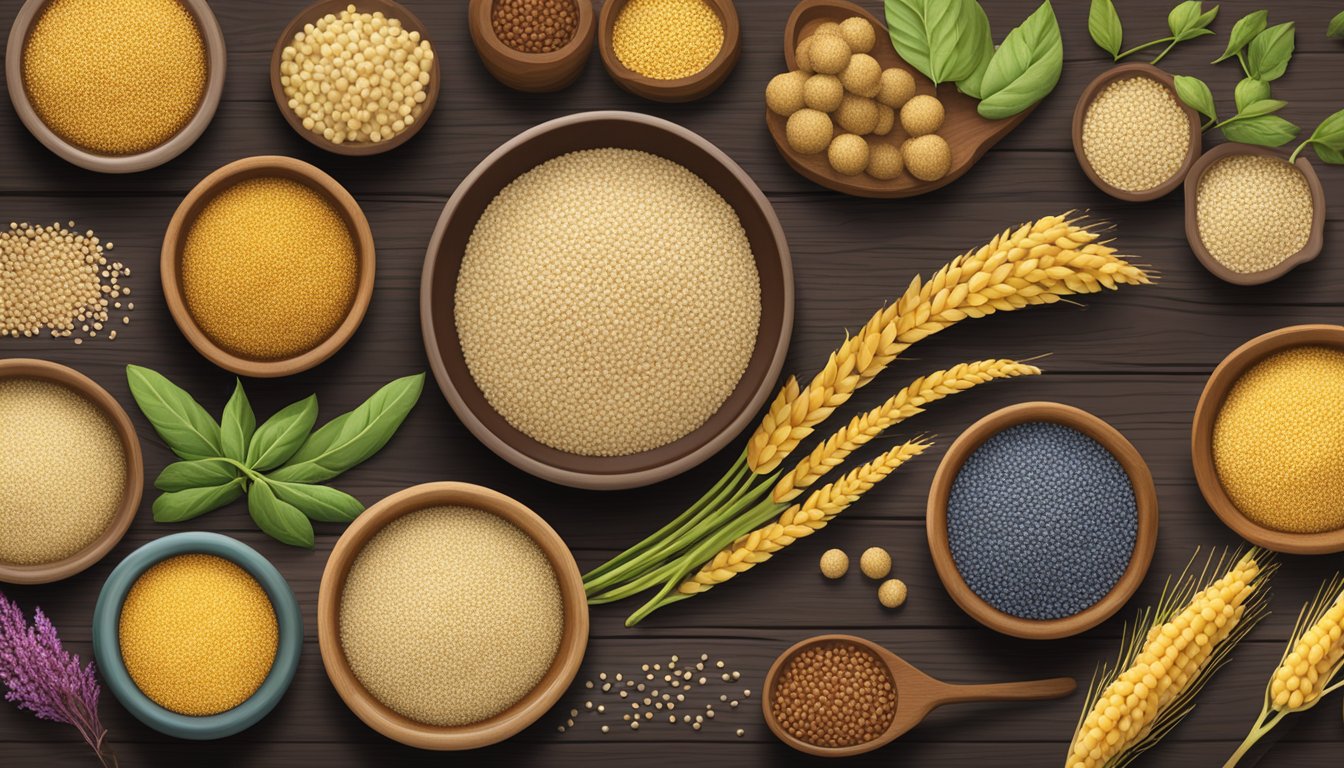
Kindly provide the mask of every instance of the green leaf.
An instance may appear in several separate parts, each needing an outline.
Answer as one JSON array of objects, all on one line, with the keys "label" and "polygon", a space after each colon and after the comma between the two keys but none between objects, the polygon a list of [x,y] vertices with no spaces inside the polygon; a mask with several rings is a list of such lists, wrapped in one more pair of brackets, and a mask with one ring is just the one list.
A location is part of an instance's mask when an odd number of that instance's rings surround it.
[{"label": "green leaf", "polygon": [[312,395],[282,409],[257,428],[248,450],[245,463],[251,468],[259,472],[267,471],[281,465],[295,454],[308,437],[316,420],[318,409],[316,395]]},{"label": "green leaf", "polygon": [[222,485],[189,489],[161,494],[152,505],[153,520],[163,523],[180,522],[194,518],[224,506],[241,497],[243,483],[242,478],[236,478]]},{"label": "green leaf", "polygon": [[1171,33],[1179,42],[1203,35],[1212,34],[1208,27],[1216,17],[1220,6],[1215,5],[1210,11],[1204,13],[1202,0],[1186,0],[1175,7],[1169,14],[1168,20]]},{"label": "green leaf", "polygon": [[976,0],[962,0],[964,6],[962,13],[966,26],[963,36],[965,43],[961,49],[971,62],[971,74],[957,81],[957,86],[960,91],[976,99],[982,98],[981,88],[984,75],[993,56],[995,48],[988,18],[984,10]]},{"label": "green leaf", "polygon": [[315,521],[345,523],[353,521],[364,511],[365,507],[359,500],[348,494],[333,488],[321,485],[282,482],[267,479],[277,498],[294,506],[310,519]]},{"label": "green leaf", "polygon": [[240,380],[236,380],[235,390],[224,408],[221,420],[221,447],[224,456],[240,462],[245,461],[249,444],[256,427],[256,417],[245,393]]},{"label": "green leaf", "polygon": [[1059,26],[1049,0],[1045,0],[1022,24],[1010,31],[994,55],[985,73],[981,88],[983,97],[978,107],[979,114],[988,119],[1002,119],[1018,114],[1038,102],[1051,92],[1059,80],[1063,62],[1063,47]]},{"label": "green leaf", "polygon": [[387,384],[357,408],[332,420],[312,434],[298,451],[286,464],[271,475],[273,479],[287,482],[316,483],[331,479],[373,456],[390,440],[418,400],[426,377],[422,373],[401,378]]},{"label": "green leaf", "polygon": [[1239,53],[1257,36],[1266,29],[1268,10],[1258,10],[1250,13],[1238,20],[1231,31],[1228,44],[1223,54],[1212,62],[1216,64],[1233,57]]},{"label": "green leaf", "polygon": [[1292,140],[1300,132],[1298,127],[1276,115],[1263,115],[1227,123],[1222,128],[1223,133],[1229,140],[1242,143],[1270,147],[1278,147]]},{"label": "green leaf", "polygon": [[248,507],[250,516],[263,532],[281,542],[293,546],[312,548],[314,543],[314,532],[308,518],[295,506],[276,497],[269,482],[262,481],[253,483],[248,495]]},{"label": "green leaf", "polygon": [[885,0],[884,4],[892,45],[901,58],[931,79],[936,84],[964,79],[972,74],[974,62],[957,52],[971,39],[962,40],[964,26],[962,15],[963,3],[946,0]]},{"label": "green leaf", "polygon": [[1319,159],[1328,164],[1340,165],[1344,165],[1344,150],[1340,150],[1325,145],[1315,144],[1313,146]]},{"label": "green leaf", "polygon": [[1284,74],[1295,49],[1295,23],[1285,22],[1268,28],[1253,39],[1249,45],[1247,53],[1247,64],[1248,74],[1252,77],[1269,82],[1277,79]]},{"label": "green leaf", "polygon": [[129,364],[126,370],[131,393],[140,409],[170,449],[182,459],[191,460],[216,457],[222,454],[220,425],[187,392],[153,370]]},{"label": "green leaf", "polygon": [[1313,143],[1326,145],[1334,149],[1344,150],[1344,109],[1329,116],[1317,126],[1310,139]]},{"label": "green leaf", "polygon": [[1328,26],[1327,35],[1332,38],[1340,39],[1344,39],[1344,11],[1333,17]]},{"label": "green leaf", "polygon": [[1263,115],[1273,114],[1286,106],[1286,102],[1281,100],[1271,99],[1262,99],[1251,103],[1244,109],[1239,111],[1237,118],[1251,118]]},{"label": "green leaf", "polygon": [[204,488],[228,484],[239,477],[236,467],[221,457],[188,461],[180,461],[167,465],[155,480],[154,486],[161,491],[176,492],[199,488]]},{"label": "green leaf", "polygon": [[1245,78],[1238,82],[1235,91],[1235,102],[1239,112],[1243,110],[1249,105],[1270,97],[1270,86],[1267,82],[1253,78]]},{"label": "green leaf", "polygon": [[1217,120],[1214,98],[1208,85],[1197,77],[1177,75],[1173,78],[1176,92],[1181,101],[1202,115],[1212,120]]},{"label": "green leaf", "polygon": [[1089,11],[1088,20],[1089,33],[1096,44],[1115,58],[1119,55],[1123,37],[1123,26],[1112,0],[1092,0]]}]

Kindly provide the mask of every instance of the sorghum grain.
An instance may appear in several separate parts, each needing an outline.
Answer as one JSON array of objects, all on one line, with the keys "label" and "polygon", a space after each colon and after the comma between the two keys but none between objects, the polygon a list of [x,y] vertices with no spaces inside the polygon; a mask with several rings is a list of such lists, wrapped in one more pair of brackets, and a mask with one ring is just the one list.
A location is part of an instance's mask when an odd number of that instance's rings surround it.
[{"label": "sorghum grain", "polygon": [[717,56],[724,42],[724,29],[719,17],[704,0],[629,0],[617,15],[612,34],[612,44],[617,59],[628,69],[651,79],[672,80],[692,76],[706,68]]},{"label": "sorghum grain", "polygon": [[1252,273],[1270,269],[1301,250],[1310,238],[1314,208],[1310,189],[1302,172],[1282,159],[1247,154],[1227,156],[1208,167],[1198,181],[1196,217],[1201,242],[1212,257],[1235,272]]},{"label": "sorghum grain", "polygon": [[823,747],[847,747],[874,740],[882,734],[895,716],[897,695],[885,665],[867,649],[850,642],[832,642],[807,647],[788,660],[779,675],[772,703],[772,714],[787,733],[807,743]]},{"label": "sorghum grain", "polygon": [[1190,146],[1190,122],[1171,91],[1164,84],[1145,76],[1136,76],[1111,82],[1087,107],[1082,134],[1084,155],[1098,176],[1113,187],[1130,192],[1139,192],[1156,187],[1175,176],[1184,161]]},{"label": "sorghum grain", "polygon": [[550,53],[560,49],[572,40],[577,29],[579,10],[574,0],[495,0],[492,9],[491,23],[495,35],[510,48],[525,53]]},{"label": "sorghum grain", "polygon": [[[112,249],[112,243],[103,244],[92,230],[80,234],[60,225],[40,226],[11,222],[8,231],[0,231],[0,337],[33,337],[41,334],[45,327],[51,337],[68,338],[78,333],[96,337],[98,329],[89,326],[109,322],[108,302],[115,302],[130,290],[119,283],[131,270],[119,262],[108,262],[107,251]],[[130,318],[123,316],[123,324],[127,324]]]}]

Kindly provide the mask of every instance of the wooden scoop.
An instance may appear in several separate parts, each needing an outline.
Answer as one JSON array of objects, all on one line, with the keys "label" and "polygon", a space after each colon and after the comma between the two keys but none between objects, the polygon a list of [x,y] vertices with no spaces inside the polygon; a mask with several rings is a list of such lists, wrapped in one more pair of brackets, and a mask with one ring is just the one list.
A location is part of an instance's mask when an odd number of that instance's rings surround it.
[{"label": "wooden scoop", "polygon": [[[826,634],[803,640],[782,653],[772,665],[765,679],[761,700],[766,724],[781,741],[797,750],[814,756],[845,757],[861,754],[884,746],[914,728],[934,709],[945,704],[975,701],[1008,701],[1053,699],[1069,695],[1077,688],[1073,678],[1056,678],[1044,680],[980,685],[955,685],[936,680],[881,646],[863,638],[841,634]],[[886,666],[897,695],[897,705],[894,717],[881,736],[873,740],[852,746],[835,748],[817,746],[798,739],[787,732],[774,716],[774,697],[778,678],[787,663],[803,650],[817,645],[851,643],[868,650]]]}]

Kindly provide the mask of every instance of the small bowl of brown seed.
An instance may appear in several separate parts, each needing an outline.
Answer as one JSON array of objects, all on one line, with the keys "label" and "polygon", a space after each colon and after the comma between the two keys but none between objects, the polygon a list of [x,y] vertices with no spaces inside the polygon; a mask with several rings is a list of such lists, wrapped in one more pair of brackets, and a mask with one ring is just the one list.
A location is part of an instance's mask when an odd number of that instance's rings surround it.
[{"label": "small bowl of brown seed", "polygon": [[594,44],[597,15],[591,0],[471,0],[468,7],[469,29],[476,50],[487,71],[498,80],[513,89],[526,92],[550,92],[565,88],[577,79],[585,67]]}]

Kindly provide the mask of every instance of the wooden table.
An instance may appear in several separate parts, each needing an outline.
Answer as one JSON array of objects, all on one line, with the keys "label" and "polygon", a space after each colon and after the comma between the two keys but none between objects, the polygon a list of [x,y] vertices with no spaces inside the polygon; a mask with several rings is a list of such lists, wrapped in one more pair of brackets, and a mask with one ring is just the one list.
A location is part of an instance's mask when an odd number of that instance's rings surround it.
[{"label": "wooden table", "polygon": [[[620,92],[593,57],[579,83],[556,95],[524,95],[505,90],[485,73],[469,43],[464,2],[412,2],[431,30],[446,76],[442,101],[422,135],[389,156],[350,160],[318,151],[288,129],[272,100],[265,73],[274,39],[301,1],[219,0],[213,4],[230,46],[226,95],[213,124],[194,148],[162,168],[132,176],[100,176],[66,164],[39,146],[7,108],[0,117],[0,191],[4,221],[75,221],[116,243],[115,254],[133,268],[134,318],[114,342],[0,340],[0,355],[41,357],[72,365],[102,383],[135,415],[150,480],[171,458],[128,396],[122,366],[132,362],[160,369],[219,412],[233,379],[198,356],[174,327],[160,295],[157,267],[161,235],[179,199],[213,168],[246,155],[283,154],[314,162],[346,185],[363,205],[374,228],[380,261],[374,303],[355,339],[330,362],[295,378],[246,382],[257,412],[264,414],[315,391],[325,420],[355,405],[384,381],[428,368],[419,335],[417,293],[425,248],[442,205],[463,175],[503,140],[545,119],[588,109],[631,109],[663,116],[699,132],[742,164],[769,195],[789,237],[797,275],[798,314],[789,369],[809,378],[836,343],[909,282],[1010,225],[1051,213],[1082,208],[1114,223],[1122,249],[1163,273],[1161,284],[960,325],[917,348],[846,411],[870,407],[918,374],[965,360],[1050,353],[1044,378],[998,383],[940,404],[897,434],[936,433],[944,446],[974,419],[1005,404],[1032,399],[1059,400],[1088,409],[1119,427],[1147,457],[1159,486],[1163,528],[1150,576],[1128,610],[1083,636],[1054,642],[1015,641],[984,629],[955,608],[934,574],[924,539],[924,499],[941,450],[910,465],[833,525],[730,586],[663,611],[634,631],[622,627],[626,604],[593,610],[592,641],[580,680],[681,656],[714,655],[742,673],[743,687],[757,687],[774,655],[804,636],[835,629],[870,636],[936,676],[967,683],[1072,674],[1085,687],[1099,661],[1113,659],[1126,618],[1155,599],[1167,574],[1179,571],[1196,548],[1238,543],[1204,504],[1193,480],[1187,445],[1192,411],[1207,374],[1228,351],[1255,335],[1289,324],[1344,321],[1344,266],[1333,252],[1268,287],[1236,288],[1217,281],[1197,264],[1184,239],[1180,196],[1134,206],[1107,198],[1087,183],[1070,149],[1069,126],[1077,94],[1108,62],[1088,38],[1083,0],[1056,3],[1066,39],[1066,72],[1057,90],[1030,119],[964,178],[935,194],[903,201],[870,201],[830,193],[793,174],[777,154],[763,125],[761,93],[782,64],[781,37],[791,4],[785,0],[740,0],[745,55],[724,88],[701,103],[664,107]],[[248,766],[508,764],[616,766],[632,763],[766,765],[796,758],[764,728],[755,696],[696,731],[663,723],[633,732],[616,719],[606,736],[591,715],[562,735],[556,727],[587,698],[581,688],[532,728],[498,748],[449,757],[406,749],[379,736],[351,715],[329,685],[319,660],[314,617],[319,574],[341,529],[323,525],[313,552],[282,546],[255,531],[241,503],[181,526],[150,521],[151,492],[128,536],[102,563],[61,584],[4,589],[27,610],[39,605],[51,615],[72,650],[88,656],[93,603],[107,574],[129,551],[159,536],[188,529],[221,531],[255,546],[284,572],[303,606],[307,635],[300,671],[286,698],[266,720],[234,737],[205,745],[176,741],[142,726],[105,695],[101,713],[124,766],[185,764],[199,760]],[[431,383],[413,415],[386,450],[336,483],[369,503],[411,484],[448,479],[476,482],[511,494],[539,511],[568,540],[582,566],[592,567],[662,523],[715,480],[740,448],[736,445],[694,472],[654,488],[606,494],[566,489],[524,477],[471,438]],[[1286,558],[1274,584],[1273,615],[1256,630],[1204,692],[1193,715],[1140,763],[1146,766],[1219,766],[1248,730],[1300,606],[1344,557]],[[1082,693],[1062,701],[1017,706],[967,705],[942,710],[899,742],[855,764],[1030,766],[1059,765],[1082,703]],[[1298,21],[1297,56],[1274,94],[1291,102],[1283,114],[1309,128],[1344,104],[1344,44],[1324,37],[1336,0],[1273,2],[1273,21]],[[0,705],[0,765],[87,765],[91,757],[69,727],[42,722]],[[1344,747],[1339,696],[1280,727],[1270,765],[1335,766]],[[823,583],[815,564],[824,548],[843,547],[854,557],[871,544],[888,548],[911,592],[908,606],[891,613],[878,606],[873,585],[854,572],[841,583]],[[1216,37],[1182,45],[1164,63],[1208,79],[1227,111],[1237,66],[1210,66],[1234,20],[1264,3],[1224,2]],[[1121,1],[1128,42],[1163,36],[1170,0]],[[1037,0],[985,2],[999,37],[1032,10]],[[1335,207],[1344,198],[1344,169],[1323,168],[1321,174]],[[1344,214],[1336,207],[1327,240],[1344,243]],[[12,19],[20,0],[1,0],[0,19]]]}]

